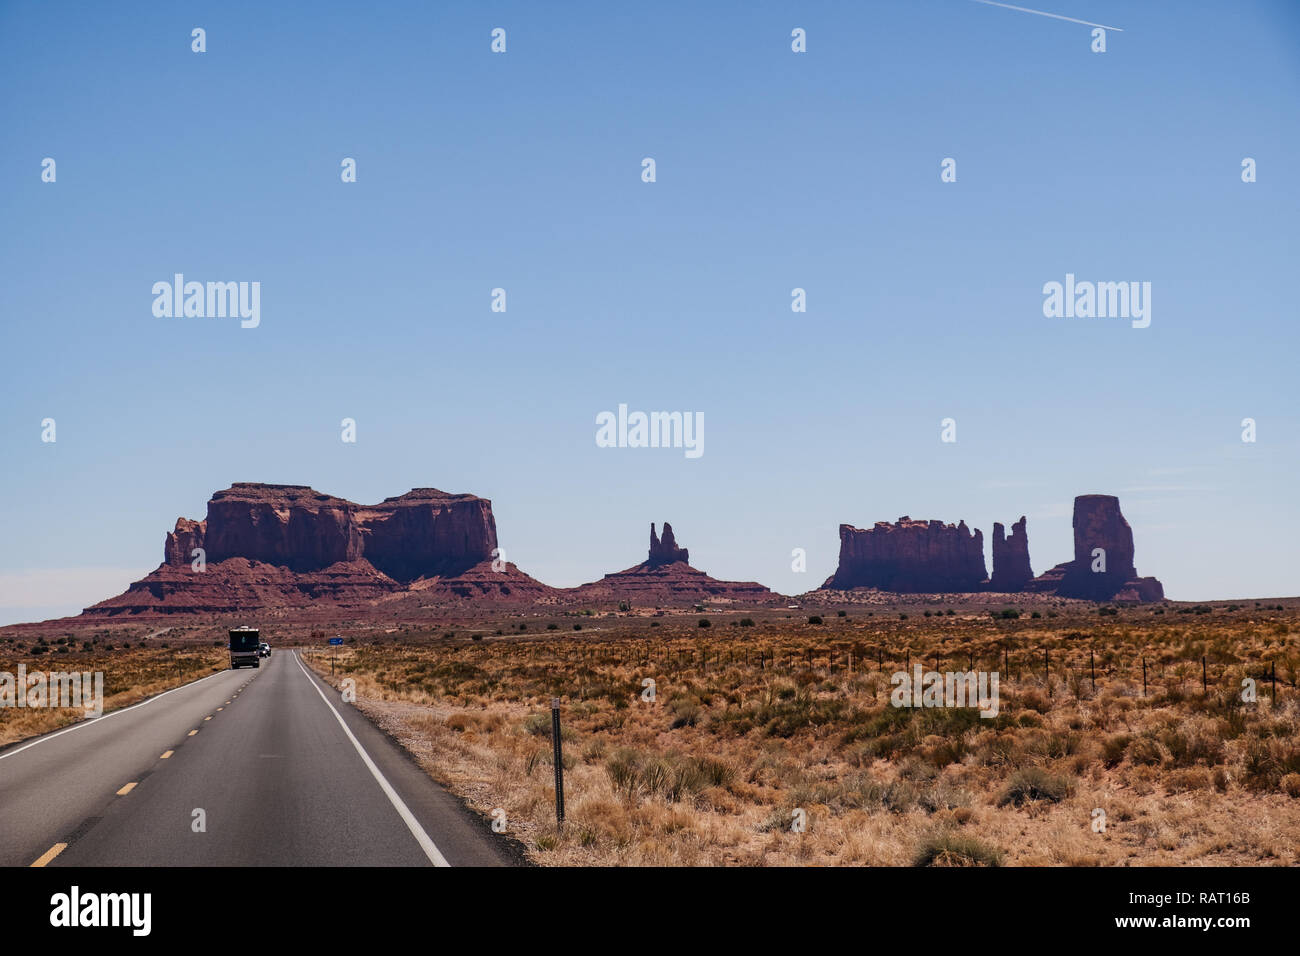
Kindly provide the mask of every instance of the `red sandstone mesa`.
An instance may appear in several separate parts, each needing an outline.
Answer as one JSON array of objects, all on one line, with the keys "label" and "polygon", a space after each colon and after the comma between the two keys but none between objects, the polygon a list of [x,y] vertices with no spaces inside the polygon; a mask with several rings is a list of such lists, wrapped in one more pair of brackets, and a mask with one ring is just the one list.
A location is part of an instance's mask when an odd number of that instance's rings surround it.
[{"label": "red sandstone mesa", "polygon": [[[163,565],[120,595],[86,609],[92,615],[163,613],[231,613],[258,608],[303,607],[322,601],[353,608],[405,591],[420,591],[429,602],[487,595],[505,603],[534,600],[553,591],[505,562],[493,563],[497,535],[490,500],[423,487],[369,507],[317,492],[307,486],[238,483],[210,498],[205,520],[178,519],[175,530],[167,535]],[[204,549],[205,569],[194,570],[195,549]]]}]

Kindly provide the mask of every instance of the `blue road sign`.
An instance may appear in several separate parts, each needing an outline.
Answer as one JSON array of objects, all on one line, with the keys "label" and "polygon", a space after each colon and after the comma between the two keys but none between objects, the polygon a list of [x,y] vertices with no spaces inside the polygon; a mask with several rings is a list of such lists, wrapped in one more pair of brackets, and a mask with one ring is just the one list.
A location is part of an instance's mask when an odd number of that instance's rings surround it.
[{"label": "blue road sign", "polygon": [[329,638],[329,645],[341,645],[344,643],[342,638]]}]

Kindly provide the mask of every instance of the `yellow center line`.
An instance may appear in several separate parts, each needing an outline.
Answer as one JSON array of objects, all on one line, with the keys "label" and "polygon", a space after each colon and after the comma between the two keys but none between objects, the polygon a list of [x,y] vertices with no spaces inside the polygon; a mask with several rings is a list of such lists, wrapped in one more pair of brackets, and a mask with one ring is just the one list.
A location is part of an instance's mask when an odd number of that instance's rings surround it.
[{"label": "yellow center line", "polygon": [[225,709],[223,708],[225,707],[218,707],[217,710],[219,712]]},{"label": "yellow center line", "polygon": [[133,790],[137,785],[136,781],[127,784],[117,791],[117,795],[122,796],[127,794]]},{"label": "yellow center line", "polygon": [[192,736],[196,735],[199,731],[195,729],[189,732],[187,736]]},{"label": "yellow center line", "polygon": [[161,755],[160,759],[168,759],[173,755],[174,751],[172,750],[168,750]]},{"label": "yellow center line", "polygon": [[209,715],[204,718],[205,721],[211,720],[213,716]]},{"label": "yellow center line", "polygon": [[56,843],[40,857],[30,865],[32,867],[44,867],[67,847],[68,843]]}]

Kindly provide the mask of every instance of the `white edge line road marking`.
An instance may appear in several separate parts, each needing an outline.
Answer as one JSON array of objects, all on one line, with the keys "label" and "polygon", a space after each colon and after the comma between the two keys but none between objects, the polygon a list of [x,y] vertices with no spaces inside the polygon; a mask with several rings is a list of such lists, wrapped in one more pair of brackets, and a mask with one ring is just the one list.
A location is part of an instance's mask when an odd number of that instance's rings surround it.
[{"label": "white edge line road marking", "polygon": [[1119,28],[1051,13],[1013,5],[992,0],[974,0],[974,2],[1000,7],[1021,12],[1031,13],[1075,23],[1097,27],[1118,32],[1124,32],[1122,28]]},{"label": "white edge line road marking", "polygon": [[0,760],[8,758],[47,741],[54,739],[68,733],[94,725],[102,721],[147,705],[177,691],[188,688],[227,672],[223,670],[164,692],[139,703],[85,721],[81,721],[66,729],[41,737],[34,741],[0,755]]},{"label": "white edge line road marking", "polygon": [[383,775],[337,711],[303,665],[297,653],[293,654],[294,659],[310,683],[333,714],[369,770],[385,793],[432,864],[436,867],[449,867],[450,865],[424,830],[409,809]]}]

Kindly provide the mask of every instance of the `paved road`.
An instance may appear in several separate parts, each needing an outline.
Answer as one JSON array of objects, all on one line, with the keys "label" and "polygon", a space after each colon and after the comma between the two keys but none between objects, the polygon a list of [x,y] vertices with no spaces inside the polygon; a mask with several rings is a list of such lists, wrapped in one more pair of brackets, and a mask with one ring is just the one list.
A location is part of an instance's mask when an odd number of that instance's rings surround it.
[{"label": "paved road", "polygon": [[396,744],[313,675],[293,651],[278,651],[257,670],[224,671],[124,710],[0,751],[0,865],[31,865],[213,866],[232,865],[339,866],[506,865],[517,861],[506,843],[431,780]]}]

